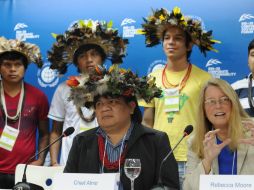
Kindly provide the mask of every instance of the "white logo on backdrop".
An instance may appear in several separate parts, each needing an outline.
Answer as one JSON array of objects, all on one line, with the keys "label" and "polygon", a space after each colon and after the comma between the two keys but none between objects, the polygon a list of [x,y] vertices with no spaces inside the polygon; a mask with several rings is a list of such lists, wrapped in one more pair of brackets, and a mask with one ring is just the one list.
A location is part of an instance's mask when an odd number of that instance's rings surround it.
[{"label": "white logo on backdrop", "polygon": [[121,26],[122,26],[129,24],[137,22],[136,21],[130,18],[126,18],[121,22]]},{"label": "white logo on backdrop", "polygon": [[29,26],[24,23],[19,23],[15,25],[14,30],[15,32],[16,30],[16,39],[23,41],[26,41],[26,39],[32,39],[39,38],[39,35],[35,35],[33,32],[29,32],[24,28],[29,28],[27,27]]},{"label": "white logo on backdrop", "polygon": [[217,59],[211,59],[207,62],[206,67],[219,64],[222,64],[222,62]]},{"label": "white logo on backdrop", "polygon": [[222,62],[217,59],[210,59],[207,63],[206,65],[208,73],[210,73],[213,77],[218,78],[225,77],[229,77],[236,76],[236,73],[234,72],[230,72],[229,70],[225,69],[224,70],[219,67],[218,64],[222,64]]},{"label": "white logo on backdrop", "polygon": [[24,23],[20,23],[16,24],[16,26],[14,27],[14,31],[15,31],[19,29],[27,28],[28,26]]},{"label": "white logo on backdrop", "polygon": [[123,37],[125,38],[129,38],[134,37],[137,33],[138,35],[138,30],[141,30],[137,28],[134,28],[136,27],[132,24],[135,23],[136,23],[136,21],[130,18],[126,18],[121,22],[121,26],[123,27]]},{"label": "white logo on backdrop", "polygon": [[253,19],[254,17],[253,15],[249,14],[242,14],[240,18],[239,17],[239,22],[241,22],[245,20]]},{"label": "white logo on backdrop", "polygon": [[166,61],[164,60],[156,60],[154,61],[149,65],[148,69],[147,74],[151,74],[150,73],[162,68],[164,68],[166,64]]},{"label": "white logo on backdrop", "polygon": [[242,14],[239,19],[239,21],[241,24],[241,34],[253,34],[254,32],[254,16],[250,14]]},{"label": "white logo on backdrop", "polygon": [[50,65],[49,63],[45,63],[42,68],[38,70],[37,76],[39,85],[42,87],[53,87],[57,85],[59,81],[58,74],[59,73],[55,70],[50,69]]}]

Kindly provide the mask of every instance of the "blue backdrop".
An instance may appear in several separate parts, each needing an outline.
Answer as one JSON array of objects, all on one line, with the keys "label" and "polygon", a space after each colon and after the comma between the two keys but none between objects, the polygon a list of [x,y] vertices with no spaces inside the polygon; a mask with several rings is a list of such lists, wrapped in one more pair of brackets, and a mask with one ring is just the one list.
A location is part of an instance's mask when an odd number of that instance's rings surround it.
[{"label": "blue backdrop", "polygon": [[[254,36],[254,1],[252,0],[215,0],[211,1],[205,0],[132,0],[125,1],[113,0],[0,0],[0,36],[4,36],[7,38],[22,38],[27,41],[39,45],[45,62],[47,63],[46,52],[50,49],[53,42],[55,41],[51,35],[52,32],[58,34],[62,33],[75,21],[81,19],[108,20],[113,20],[114,25],[124,37],[128,38],[130,43],[128,47],[128,55],[124,60],[123,67],[131,68],[140,75],[145,75],[153,69],[160,66],[165,63],[166,59],[162,50],[161,45],[153,48],[146,48],[144,42],[144,36],[136,35],[136,30],[141,27],[142,19],[151,13],[152,8],[154,9],[163,7],[171,11],[174,6],[179,6],[184,14],[194,17],[202,21],[203,27],[207,30],[213,29],[213,37],[223,43],[215,46],[219,53],[209,52],[206,57],[200,54],[198,49],[194,48],[191,58],[191,62],[219,77],[224,79],[231,83],[246,76],[249,72],[247,64],[247,47],[249,42]],[[65,76],[60,78],[48,67],[49,63],[39,70],[35,65],[30,65],[25,76],[25,80],[43,90],[47,95],[50,101],[57,85],[68,76],[76,74],[76,68],[71,66]]]}]

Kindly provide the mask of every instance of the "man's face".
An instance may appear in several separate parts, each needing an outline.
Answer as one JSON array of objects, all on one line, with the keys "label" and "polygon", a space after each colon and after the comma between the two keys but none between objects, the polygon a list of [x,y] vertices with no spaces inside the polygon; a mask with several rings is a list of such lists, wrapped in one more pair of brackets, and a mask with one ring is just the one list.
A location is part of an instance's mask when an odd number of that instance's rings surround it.
[{"label": "man's face", "polygon": [[117,130],[130,123],[131,119],[131,115],[134,111],[135,107],[130,103],[126,103],[123,98],[106,98],[102,97],[96,102],[95,107],[95,111],[98,123],[99,123],[100,127],[107,131],[113,130]]},{"label": "man's face", "polygon": [[25,68],[22,62],[23,61],[17,60],[4,60],[0,65],[0,73],[3,80],[8,82],[15,83],[22,81],[23,78],[25,73]]},{"label": "man's face", "polygon": [[94,49],[91,49],[87,51],[80,55],[79,54],[78,61],[78,67],[81,72],[82,73],[86,73],[94,70],[95,66],[104,64],[103,63],[102,58],[99,52]]},{"label": "man's face", "polygon": [[191,50],[192,46],[190,43],[189,47],[186,47],[186,36],[183,30],[177,27],[168,27],[165,33],[163,41],[163,49],[167,57],[170,59],[176,60],[181,58],[186,57],[187,59],[187,51]]},{"label": "man's face", "polygon": [[248,56],[248,65],[252,73],[254,73],[254,49],[251,49]]}]

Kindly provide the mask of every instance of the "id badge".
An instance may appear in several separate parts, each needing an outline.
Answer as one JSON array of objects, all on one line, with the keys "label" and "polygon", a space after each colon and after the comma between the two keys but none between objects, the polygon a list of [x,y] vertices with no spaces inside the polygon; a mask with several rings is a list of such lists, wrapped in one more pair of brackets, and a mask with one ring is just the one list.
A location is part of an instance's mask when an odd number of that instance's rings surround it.
[{"label": "id badge", "polygon": [[19,133],[19,130],[16,129],[7,125],[4,128],[4,129],[0,138],[0,147],[1,147],[6,150],[11,151],[12,151],[12,150],[14,146]]},{"label": "id badge", "polygon": [[165,89],[165,103],[164,107],[165,105],[164,111],[167,112],[175,112],[179,111],[179,98],[180,100],[179,90],[176,88],[172,88],[170,89]]}]

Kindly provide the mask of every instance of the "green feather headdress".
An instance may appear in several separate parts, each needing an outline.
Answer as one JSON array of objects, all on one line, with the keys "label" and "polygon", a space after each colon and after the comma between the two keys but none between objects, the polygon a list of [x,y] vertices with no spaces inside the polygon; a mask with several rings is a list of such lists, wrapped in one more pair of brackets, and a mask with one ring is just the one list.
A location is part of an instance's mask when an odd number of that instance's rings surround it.
[{"label": "green feather headdress", "polygon": [[128,44],[128,40],[123,38],[118,35],[118,30],[112,28],[113,22],[86,20],[80,20],[72,26],[63,34],[58,35],[54,34],[52,35],[56,38],[56,42],[53,45],[52,49],[48,53],[48,59],[51,63],[51,68],[56,69],[61,73],[59,74],[64,74],[67,70],[67,65],[73,63],[73,56],[77,49],[81,46],[88,44],[94,44],[100,46],[104,51],[107,57],[113,64],[122,63],[122,59],[126,54],[126,45]]},{"label": "green feather headdress", "polygon": [[217,52],[217,50],[212,47],[214,43],[219,43],[221,42],[213,39],[212,38],[212,31],[207,32],[202,29],[201,22],[197,20],[192,19],[188,17],[184,17],[184,16],[181,12],[180,8],[176,7],[171,11],[173,12],[169,13],[166,9],[160,8],[162,9],[153,11],[153,14],[144,19],[144,23],[142,25],[143,29],[141,33],[145,35],[145,42],[147,46],[147,47],[151,47],[161,43],[165,30],[170,26],[176,26],[187,32],[191,37],[192,38],[192,42],[199,47],[200,51],[205,55],[206,55],[206,51],[213,51]]}]

